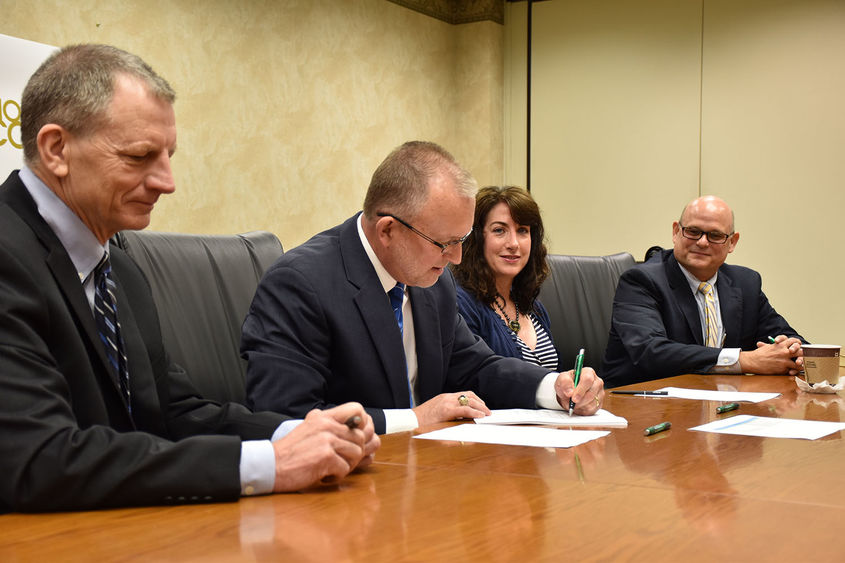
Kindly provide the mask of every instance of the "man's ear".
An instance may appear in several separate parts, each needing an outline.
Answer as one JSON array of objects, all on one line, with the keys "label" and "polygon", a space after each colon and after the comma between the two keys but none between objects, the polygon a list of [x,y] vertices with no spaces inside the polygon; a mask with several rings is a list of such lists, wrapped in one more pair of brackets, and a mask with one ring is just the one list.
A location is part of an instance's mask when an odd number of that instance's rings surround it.
[{"label": "man's ear", "polygon": [[384,216],[379,218],[375,225],[377,236],[382,245],[386,247],[390,245],[393,239],[397,222],[392,217]]},{"label": "man's ear", "polygon": [[729,239],[727,244],[729,245],[728,252],[728,253],[732,253],[734,250],[738,242],[740,236],[738,232],[735,232]]},{"label": "man's ear", "polygon": [[68,173],[68,159],[67,148],[70,136],[67,130],[56,124],[46,124],[39,131],[37,138],[37,144],[40,162],[42,167],[57,177],[64,178]]}]

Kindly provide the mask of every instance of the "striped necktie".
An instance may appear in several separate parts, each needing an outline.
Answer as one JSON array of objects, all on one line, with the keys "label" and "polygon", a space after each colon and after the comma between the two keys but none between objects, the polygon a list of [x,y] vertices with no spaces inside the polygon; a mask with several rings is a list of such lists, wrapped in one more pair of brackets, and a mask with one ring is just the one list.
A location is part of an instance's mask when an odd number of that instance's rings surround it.
[{"label": "striped necktie", "polygon": [[[403,306],[405,286],[402,282],[397,282],[396,285],[387,292],[395,318],[401,334],[403,335],[404,331],[402,307]],[[412,388],[408,379],[409,397],[410,404],[412,408],[416,405],[415,404]],[[406,367],[406,377],[407,375],[407,365]],[[404,355],[404,348],[403,350],[403,357]]]},{"label": "striped necktie", "polygon": [[94,314],[99,337],[104,347],[106,356],[126,401],[127,406],[131,414],[131,406],[127,362],[120,324],[117,315],[117,308],[114,290],[115,284],[111,277],[111,268],[108,253],[104,253],[103,257],[95,269],[94,274],[95,291],[94,296]]},{"label": "striped necktie", "polygon": [[719,347],[718,338],[718,332],[715,299],[713,294],[712,287],[708,282],[701,282],[697,290],[704,294],[705,298],[705,316],[706,334],[705,345],[709,347]]}]

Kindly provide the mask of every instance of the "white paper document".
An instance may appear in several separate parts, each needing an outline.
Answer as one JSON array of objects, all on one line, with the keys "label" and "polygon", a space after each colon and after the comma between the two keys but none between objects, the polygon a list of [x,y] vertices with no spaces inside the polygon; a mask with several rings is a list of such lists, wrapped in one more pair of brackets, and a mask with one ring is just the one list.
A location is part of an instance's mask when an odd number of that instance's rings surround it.
[{"label": "white paper document", "polygon": [[623,428],[628,426],[625,418],[614,415],[608,411],[601,409],[594,414],[589,416],[569,415],[568,411],[545,409],[501,409],[492,411],[492,415],[474,419],[476,424],[500,424],[504,425],[515,424],[534,424],[564,426],[589,426]]},{"label": "white paper document", "polygon": [[690,430],[727,434],[765,437],[806,439],[814,440],[832,433],[845,429],[845,423],[807,420],[800,420],[744,415],[739,415],[691,428]]},{"label": "white paper document", "polygon": [[658,390],[668,392],[667,397],[688,399],[729,402],[746,402],[757,403],[777,397],[780,393],[743,392],[731,391],[723,391],[705,390],[671,387],[666,387]]},{"label": "white paper document", "polygon": [[542,447],[565,448],[572,447],[608,435],[610,431],[570,430],[538,427],[474,424],[461,424],[415,436],[413,437],[420,439],[441,440],[480,443]]}]

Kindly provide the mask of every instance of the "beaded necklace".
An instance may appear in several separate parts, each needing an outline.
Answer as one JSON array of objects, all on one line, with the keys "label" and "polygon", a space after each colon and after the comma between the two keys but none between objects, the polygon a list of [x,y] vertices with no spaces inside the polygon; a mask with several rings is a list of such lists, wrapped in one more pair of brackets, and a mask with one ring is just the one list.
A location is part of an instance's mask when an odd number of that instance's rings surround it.
[{"label": "beaded necklace", "polygon": [[[497,294],[494,299],[494,304],[505,318],[507,326],[515,333],[519,332],[521,326],[519,321],[520,313],[515,301],[514,305],[516,313],[516,318],[512,320],[510,318],[505,311],[504,306],[506,305],[506,301],[501,295]],[[501,298],[501,304],[498,302]]]}]

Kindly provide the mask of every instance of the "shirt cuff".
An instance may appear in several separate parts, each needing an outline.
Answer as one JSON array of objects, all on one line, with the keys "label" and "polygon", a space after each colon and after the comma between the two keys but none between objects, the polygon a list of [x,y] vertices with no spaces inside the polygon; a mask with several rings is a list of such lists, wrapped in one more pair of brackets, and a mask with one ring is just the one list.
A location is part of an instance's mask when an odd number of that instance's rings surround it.
[{"label": "shirt cuff", "polygon": [[271,441],[276,441],[284,437],[300,424],[304,421],[301,419],[290,419],[281,423],[274,432],[271,438]]},{"label": "shirt cuff", "polygon": [[720,352],[716,364],[711,370],[712,373],[721,373],[725,374],[732,373],[743,373],[739,362],[740,348],[723,348]]},{"label": "shirt cuff", "polygon": [[271,442],[276,441],[284,437],[304,421],[300,419],[289,419],[280,424],[274,432],[270,440],[243,441],[239,468],[240,470],[241,494],[249,496],[272,493],[275,480],[275,452]]},{"label": "shirt cuff", "polygon": [[535,399],[537,407],[547,409],[564,410],[558,401],[557,394],[555,390],[555,383],[559,374],[554,372],[546,375],[538,386]]},{"label": "shirt cuff", "polygon": [[397,432],[408,431],[416,429],[419,425],[418,419],[412,409],[384,409],[385,421],[385,433],[388,434]]},{"label": "shirt cuff", "polygon": [[248,496],[272,493],[275,480],[275,453],[270,440],[251,440],[242,442],[240,465],[241,494]]}]

